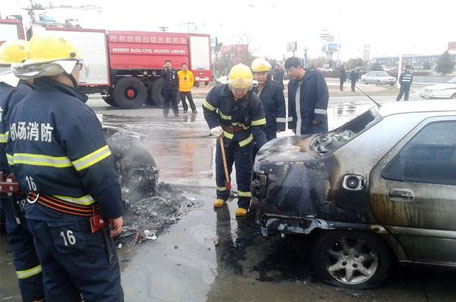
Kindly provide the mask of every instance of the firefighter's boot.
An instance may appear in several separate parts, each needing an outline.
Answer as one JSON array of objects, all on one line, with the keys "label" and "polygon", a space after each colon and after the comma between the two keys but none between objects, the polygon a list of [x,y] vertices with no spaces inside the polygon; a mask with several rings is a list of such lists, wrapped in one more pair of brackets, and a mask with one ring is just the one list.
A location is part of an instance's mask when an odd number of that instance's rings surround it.
[{"label": "firefighter's boot", "polygon": [[216,199],[214,203],[214,208],[219,208],[223,207],[223,206],[225,203],[223,199]]}]

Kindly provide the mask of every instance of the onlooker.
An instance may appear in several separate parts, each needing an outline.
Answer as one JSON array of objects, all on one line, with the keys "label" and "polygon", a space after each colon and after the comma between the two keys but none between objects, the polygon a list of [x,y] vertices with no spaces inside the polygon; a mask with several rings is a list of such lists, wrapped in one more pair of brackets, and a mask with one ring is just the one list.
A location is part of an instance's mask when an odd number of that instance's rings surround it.
[{"label": "onlooker", "polygon": [[358,72],[354,69],[353,69],[350,74],[351,87],[351,91],[354,92],[355,92],[355,87],[356,83],[358,80]]},{"label": "onlooker", "polygon": [[293,130],[295,134],[299,135],[320,133],[328,131],[327,110],[329,95],[327,85],[325,80],[321,74],[315,71],[307,70],[303,68],[299,59],[295,57],[291,57],[286,60],[285,65],[290,81],[288,88],[288,128]]},{"label": "onlooker", "polygon": [[344,66],[345,65],[341,65],[340,70],[340,91],[343,91],[344,82],[346,81],[346,72]]},{"label": "onlooker", "polygon": [[410,65],[406,65],[404,70],[401,74],[399,79],[400,87],[400,91],[397,97],[396,101],[400,101],[403,95],[404,95],[404,101],[408,101],[410,88],[413,81],[413,76],[411,72],[411,67]]},{"label": "onlooker", "polygon": [[178,74],[179,86],[179,91],[184,113],[188,113],[188,106],[186,102],[186,97],[187,97],[191,108],[193,113],[197,113],[197,112],[192,96],[191,90],[194,84],[194,78],[193,74],[188,68],[187,64],[183,63],[181,66],[181,70],[176,74]]},{"label": "onlooker", "polygon": [[163,116],[167,117],[169,113],[169,108],[171,103],[174,114],[177,118],[179,115],[178,105],[177,98],[178,80],[177,71],[172,68],[172,64],[171,60],[165,60],[164,68],[161,72],[161,76],[164,80],[162,92],[162,96],[164,97]]},{"label": "onlooker", "polygon": [[280,64],[276,64],[275,67],[275,68],[272,74],[273,80],[279,83],[282,88],[283,90],[284,88],[283,80],[284,76],[284,70],[282,69]]}]

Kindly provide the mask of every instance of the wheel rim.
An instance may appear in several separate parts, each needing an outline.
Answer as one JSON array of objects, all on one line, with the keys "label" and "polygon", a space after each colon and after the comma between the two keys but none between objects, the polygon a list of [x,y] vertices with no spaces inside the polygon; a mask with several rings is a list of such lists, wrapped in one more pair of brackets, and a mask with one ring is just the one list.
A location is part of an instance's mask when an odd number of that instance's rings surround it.
[{"label": "wheel rim", "polygon": [[378,266],[378,255],[373,249],[369,247],[365,241],[359,238],[353,237],[341,236],[326,252],[326,270],[332,277],[343,284],[354,285],[363,283],[367,281],[376,273]]},{"label": "wheel rim", "polygon": [[127,89],[126,92],[126,96],[130,99],[134,99],[135,97],[135,90],[130,88],[131,89]]}]

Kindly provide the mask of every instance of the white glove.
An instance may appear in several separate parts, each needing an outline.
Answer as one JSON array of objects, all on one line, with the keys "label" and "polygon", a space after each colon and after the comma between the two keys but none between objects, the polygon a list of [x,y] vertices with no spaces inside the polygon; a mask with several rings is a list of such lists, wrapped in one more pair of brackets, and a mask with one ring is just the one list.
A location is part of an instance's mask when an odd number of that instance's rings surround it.
[{"label": "white glove", "polygon": [[215,137],[218,137],[222,135],[223,133],[223,128],[220,126],[216,126],[218,127],[215,127],[211,129],[210,130],[211,135]]}]

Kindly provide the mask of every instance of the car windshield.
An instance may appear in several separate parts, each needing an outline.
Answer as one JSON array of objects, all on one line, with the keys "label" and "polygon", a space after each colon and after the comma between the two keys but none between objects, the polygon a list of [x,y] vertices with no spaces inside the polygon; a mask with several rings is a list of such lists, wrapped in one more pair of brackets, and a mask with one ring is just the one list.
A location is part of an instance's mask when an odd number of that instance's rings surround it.
[{"label": "car windshield", "polygon": [[452,79],[447,82],[449,83],[456,83],[456,77],[452,78]]},{"label": "car windshield", "polygon": [[349,142],[359,134],[365,130],[371,127],[379,121],[381,120],[381,117],[374,108],[373,108],[358,116],[341,126],[327,133],[318,136],[313,139],[310,144],[310,148],[314,151],[320,154],[327,154],[339,148]]}]

